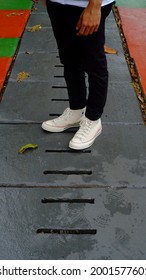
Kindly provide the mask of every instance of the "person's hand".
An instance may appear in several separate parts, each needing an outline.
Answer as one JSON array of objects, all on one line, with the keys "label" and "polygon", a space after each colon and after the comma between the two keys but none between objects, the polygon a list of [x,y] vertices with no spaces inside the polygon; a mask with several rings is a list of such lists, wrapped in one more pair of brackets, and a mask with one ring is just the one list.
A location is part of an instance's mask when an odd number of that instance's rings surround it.
[{"label": "person's hand", "polygon": [[89,6],[91,5],[88,5],[84,10],[81,15],[79,19],[77,24],[76,29],[78,31],[77,35],[80,36],[86,36],[92,34],[97,31],[100,24],[101,16],[101,7],[95,8]]}]

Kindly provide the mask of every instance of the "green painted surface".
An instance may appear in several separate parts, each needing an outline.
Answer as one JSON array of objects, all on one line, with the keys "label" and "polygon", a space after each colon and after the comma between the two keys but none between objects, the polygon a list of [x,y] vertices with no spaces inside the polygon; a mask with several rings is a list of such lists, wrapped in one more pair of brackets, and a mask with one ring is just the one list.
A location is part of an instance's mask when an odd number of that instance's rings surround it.
[{"label": "green painted surface", "polygon": [[116,5],[121,6],[129,7],[138,8],[146,8],[146,0],[116,0]]},{"label": "green painted surface", "polygon": [[0,57],[12,57],[15,53],[17,46],[18,46],[19,38],[0,38]]},{"label": "green painted surface", "polygon": [[0,10],[5,10],[20,9],[31,9],[31,8],[33,4],[32,0],[0,0]]}]

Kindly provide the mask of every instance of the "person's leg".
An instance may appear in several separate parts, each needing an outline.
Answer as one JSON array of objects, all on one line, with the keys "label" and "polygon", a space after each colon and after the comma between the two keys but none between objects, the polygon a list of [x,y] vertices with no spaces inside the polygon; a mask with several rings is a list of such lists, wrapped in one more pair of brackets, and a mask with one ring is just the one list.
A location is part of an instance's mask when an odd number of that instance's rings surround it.
[{"label": "person's leg", "polygon": [[86,105],[86,88],[85,79],[85,75],[84,71],[75,65],[65,63],[64,66],[64,75],[67,86],[67,88],[69,99],[69,104],[71,109],[75,110],[84,108]]},{"label": "person's leg", "polygon": [[92,145],[96,138],[100,134],[102,130],[101,119],[100,120],[105,104],[107,95],[108,81],[108,74],[106,57],[104,52],[105,36],[105,20],[111,10],[112,5],[108,5],[104,7],[103,6],[102,11],[101,22],[98,31],[89,36],[81,37],[79,39],[80,54],[82,54],[82,61],[84,66],[84,70],[88,73],[89,87],[89,95],[88,95],[86,111],[84,120],[80,123],[80,128],[74,136],[69,143],[70,148],[78,150],[87,148]]},{"label": "person's leg", "polygon": [[81,66],[80,59],[76,37],[76,25],[80,15],[83,10],[83,8],[76,7],[68,5],[63,5],[56,3],[52,3],[49,1],[47,1],[48,12],[58,47],[60,60],[64,67],[64,77],[67,85],[67,89],[69,98],[69,104],[70,108],[75,110],[84,108],[86,104],[86,93],[85,76],[85,72]]},{"label": "person's leg", "polygon": [[[105,58],[104,52],[100,52],[96,51],[98,52],[98,56],[94,61],[93,67],[91,70],[90,65],[87,70],[88,71],[89,91],[86,113],[86,117],[93,121],[99,119],[102,115],[104,107],[106,102],[108,86],[108,74],[106,56]],[[93,68],[93,73],[92,71]]]},{"label": "person's leg", "polygon": [[64,66],[64,76],[66,81],[69,98],[69,108],[66,109],[60,117],[54,119],[43,122],[42,127],[45,130],[51,132],[61,132],[71,127],[78,127],[85,113],[86,97],[85,74],[79,63],[78,54],[76,51],[75,37],[75,29],[72,25],[73,20],[70,21],[70,15],[72,14],[70,6],[65,6],[57,3],[53,3],[47,0],[47,7],[49,16],[52,24],[53,30],[56,40],[58,47],[60,59]]},{"label": "person's leg", "polygon": [[83,8],[67,5],[63,5],[47,1],[48,13],[50,17],[54,33],[58,46],[60,59],[64,66],[64,75],[67,86],[68,93],[69,97],[69,104],[71,109],[83,109],[86,105],[86,98],[85,71],[88,73],[89,85],[89,93],[87,105],[86,115],[90,120],[95,120],[101,117],[106,100],[108,79],[108,75],[106,57],[104,51],[105,33],[104,35],[105,23],[105,19],[109,13],[111,9],[111,5],[108,5],[102,8],[102,12],[101,23],[99,28],[97,32],[91,35],[78,37],[76,34],[76,26],[79,18],[84,9]]},{"label": "person's leg", "polygon": [[108,74],[106,56],[104,51],[105,37],[105,19],[109,14],[112,8],[112,4],[110,4],[101,8],[101,22],[98,31],[91,35],[79,38],[80,40],[80,44],[84,66],[84,68],[88,75],[89,87],[89,93],[87,102],[86,117],[92,120],[96,120],[100,118],[103,112],[104,107],[106,102],[108,86]]}]

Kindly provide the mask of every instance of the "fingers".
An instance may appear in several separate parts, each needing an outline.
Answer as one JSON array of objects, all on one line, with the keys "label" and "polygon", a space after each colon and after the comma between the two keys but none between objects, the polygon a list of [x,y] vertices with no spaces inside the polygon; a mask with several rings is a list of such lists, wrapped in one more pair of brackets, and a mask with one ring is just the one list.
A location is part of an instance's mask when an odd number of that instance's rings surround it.
[{"label": "fingers", "polygon": [[[76,30],[80,31],[78,30],[80,30],[82,25],[82,21],[81,17],[80,17],[77,23]],[[78,31],[78,33],[79,33],[79,32]]]},{"label": "fingers", "polygon": [[99,9],[92,9],[88,6],[86,7],[82,13],[78,21],[76,28],[78,30],[77,35],[78,36],[86,36],[91,35],[98,30],[99,24],[100,26],[101,14],[101,10]]},{"label": "fingers", "polygon": [[83,25],[82,24],[80,28],[77,28],[78,31],[77,36],[86,36],[91,35],[98,30],[98,26],[94,26],[88,27]]},{"label": "fingers", "polygon": [[90,18],[87,18],[87,20],[84,19],[84,14],[82,14],[79,19],[77,24],[76,29],[78,32],[77,31],[77,36],[86,36],[91,35],[98,30],[99,25],[98,23],[93,21],[93,23]]}]

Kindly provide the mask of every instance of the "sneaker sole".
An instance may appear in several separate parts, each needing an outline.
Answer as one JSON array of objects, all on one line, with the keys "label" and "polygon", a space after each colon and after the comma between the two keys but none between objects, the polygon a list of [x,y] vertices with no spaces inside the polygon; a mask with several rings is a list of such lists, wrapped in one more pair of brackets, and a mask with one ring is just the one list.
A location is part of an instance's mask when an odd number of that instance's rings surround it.
[{"label": "sneaker sole", "polygon": [[70,128],[77,127],[81,126],[80,125],[80,123],[76,123],[72,125],[69,125],[65,127],[51,127],[50,125],[50,127],[46,125],[45,124],[44,122],[41,127],[42,127],[43,130],[50,132],[62,132]]},{"label": "sneaker sole", "polygon": [[69,148],[77,150],[82,150],[88,148],[93,144],[97,137],[101,134],[102,130],[102,127],[100,131],[98,131],[98,132],[94,138],[94,139],[91,140],[86,143],[80,144],[81,145],[74,143],[73,144],[70,140],[69,144]]}]

